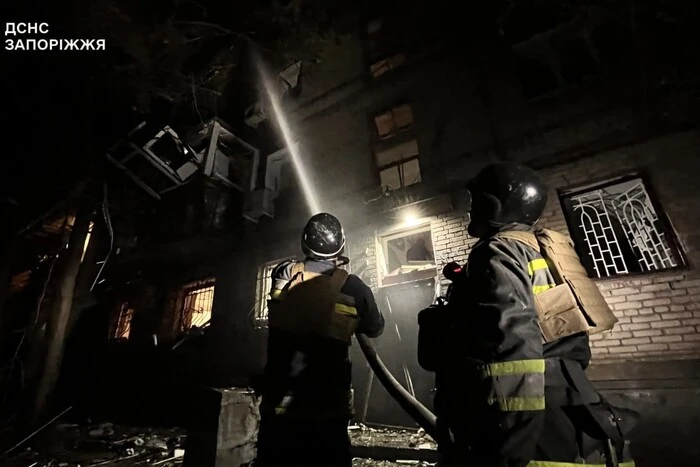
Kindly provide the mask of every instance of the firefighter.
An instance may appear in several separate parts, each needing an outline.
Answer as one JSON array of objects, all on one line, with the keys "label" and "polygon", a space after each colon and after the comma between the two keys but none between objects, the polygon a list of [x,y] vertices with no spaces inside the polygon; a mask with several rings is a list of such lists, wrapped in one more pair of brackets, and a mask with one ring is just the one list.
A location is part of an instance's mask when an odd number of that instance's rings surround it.
[{"label": "firefighter", "polygon": [[312,216],[303,231],[301,243],[305,261],[284,261],[273,269],[269,303],[269,322],[268,353],[264,376],[256,467],[300,465],[316,465],[346,467],[352,466],[347,425],[353,414],[349,346],[354,332],[377,338],[384,330],[384,319],[378,308],[372,291],[361,279],[339,268],[345,245],[345,236],[339,220],[326,212]]},{"label": "firefighter", "polygon": [[468,234],[478,239],[471,252],[462,279],[454,281],[447,313],[450,321],[448,351],[442,350],[441,366],[436,371],[437,394],[436,407],[444,415],[455,442],[442,462],[446,465],[477,465],[485,467],[550,467],[580,465],[630,466],[628,444],[625,440],[621,411],[607,403],[593,387],[584,372],[591,358],[588,332],[577,332],[544,344],[535,304],[535,295],[555,286],[552,274],[542,255],[533,247],[502,234],[509,232],[532,232],[545,207],[547,196],[546,187],[534,170],[514,163],[498,163],[485,167],[468,185],[472,201]]}]

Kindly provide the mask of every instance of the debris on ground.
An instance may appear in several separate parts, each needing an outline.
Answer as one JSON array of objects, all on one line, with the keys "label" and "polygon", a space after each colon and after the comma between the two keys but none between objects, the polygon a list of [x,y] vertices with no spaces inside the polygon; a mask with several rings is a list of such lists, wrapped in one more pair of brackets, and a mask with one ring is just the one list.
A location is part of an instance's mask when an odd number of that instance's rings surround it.
[{"label": "debris on ground", "polygon": [[[145,428],[131,427],[109,423],[87,423],[83,425],[62,423],[49,428],[44,436],[23,450],[19,449],[8,461],[2,460],[2,465],[9,467],[118,467],[139,466],[170,467],[182,466],[185,454],[185,431],[177,428]],[[436,449],[436,443],[422,430],[418,430],[384,427],[373,427],[362,424],[354,424],[349,427],[349,435],[354,446],[407,449],[411,450]],[[426,467],[436,465],[431,463],[415,460],[382,461],[362,458],[354,458],[352,467]]]},{"label": "debris on ground", "polygon": [[352,464],[353,467],[405,467],[409,466],[414,467],[429,467],[434,466],[437,464],[418,461],[411,461],[407,460],[394,462],[386,461],[378,461],[370,459],[364,459],[354,458]]},{"label": "debris on ground", "polygon": [[437,450],[437,444],[423,429],[413,430],[405,428],[381,427],[372,427],[359,423],[349,426],[349,433],[352,444],[358,446],[377,446],[399,448],[426,449],[433,450]]},{"label": "debris on ground", "polygon": [[79,425],[65,423],[57,425],[44,436],[40,443],[17,453],[3,465],[10,467],[94,467],[105,465],[122,467],[134,465],[169,467],[182,465],[184,454],[185,431],[177,428],[145,428],[129,427],[108,423]]}]

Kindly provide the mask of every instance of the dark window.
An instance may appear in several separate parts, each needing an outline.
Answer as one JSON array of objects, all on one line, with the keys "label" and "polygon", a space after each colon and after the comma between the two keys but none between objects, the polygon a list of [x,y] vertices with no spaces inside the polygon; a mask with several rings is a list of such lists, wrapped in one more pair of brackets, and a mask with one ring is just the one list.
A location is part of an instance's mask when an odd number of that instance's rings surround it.
[{"label": "dark window", "polygon": [[384,191],[395,191],[422,181],[419,158],[419,152],[418,143],[409,130],[413,129],[414,119],[412,107],[404,103],[377,114],[373,116],[373,125],[376,137],[374,152],[375,163],[379,171],[381,186]]},{"label": "dark window", "polygon": [[413,114],[411,106],[407,104],[403,104],[395,107],[385,112],[378,114],[374,118],[377,134],[380,139],[386,139],[392,137],[399,131],[410,128],[413,124]]},{"label": "dark window", "polygon": [[375,18],[367,23],[366,48],[370,71],[373,77],[377,78],[401,66],[406,61],[406,56],[402,48],[401,32],[400,28],[394,27],[387,23],[384,18]]},{"label": "dark window", "polygon": [[573,239],[580,257],[590,276],[599,278],[629,274],[649,273],[684,266],[683,255],[674,235],[643,178],[639,176],[635,176],[600,185],[580,192],[562,195],[561,199],[566,219]]},{"label": "dark window", "polygon": [[382,187],[388,191],[393,191],[421,182],[422,180],[420,169],[418,145],[416,140],[413,140],[395,145],[375,153],[376,162],[379,170],[381,183]]}]

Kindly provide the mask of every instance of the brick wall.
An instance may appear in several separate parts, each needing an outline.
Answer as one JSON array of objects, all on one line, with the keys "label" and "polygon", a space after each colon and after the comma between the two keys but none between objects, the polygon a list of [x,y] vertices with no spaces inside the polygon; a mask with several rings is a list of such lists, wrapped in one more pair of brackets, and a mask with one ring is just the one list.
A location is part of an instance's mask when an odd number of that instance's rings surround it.
[{"label": "brick wall", "polygon": [[[691,268],[680,272],[661,273],[598,281],[598,285],[620,321],[612,331],[591,337],[595,359],[666,358],[675,355],[700,355],[700,274]],[[658,195],[660,204],[676,227],[681,227],[676,221],[688,216],[679,210],[680,204],[698,205],[698,193],[690,186],[685,186],[686,192],[680,192],[669,182],[675,178],[680,181],[687,166],[685,159],[696,151],[697,133],[681,133],[646,143],[601,154],[541,171],[550,187],[549,202],[541,222],[544,227],[568,233],[557,191],[602,181],[627,172],[642,169],[651,175],[652,188]],[[697,247],[689,236],[693,232],[679,229],[677,233],[692,265],[697,254]],[[654,158],[659,154],[666,154],[665,158]]]},{"label": "brick wall", "polygon": [[[597,281],[599,286],[620,321],[613,330],[592,337],[592,348],[595,360],[635,359],[651,359],[700,355],[700,273],[689,268],[680,270]],[[662,151],[675,155],[663,161],[667,170],[683,171],[683,163],[673,164],[673,158],[685,158],[682,148],[694,148],[689,139],[697,138],[697,134],[680,134],[661,140],[602,154],[575,162],[552,167],[541,171],[552,191],[540,225],[568,234],[567,224],[563,214],[557,190],[561,190],[602,181],[629,171],[643,169],[654,172],[657,181],[665,176],[655,166],[647,166],[644,162],[650,152]],[[439,274],[444,264],[450,261],[465,263],[474,240],[466,236],[467,218],[460,213],[449,213],[429,218]],[[366,278],[373,288],[378,287],[375,236],[383,234],[388,225],[368,222],[371,226],[364,230],[355,248],[367,255],[369,274]],[[686,216],[684,211],[678,212],[679,206],[697,203],[697,194],[689,190],[683,203],[678,203],[675,191],[666,197],[667,191],[676,189],[664,183],[652,187],[658,195],[661,206],[674,222],[677,216]],[[685,241],[683,247],[692,265],[699,249],[691,242]],[[678,230],[681,240],[693,233]],[[448,282],[443,279],[441,283],[444,291]]]}]

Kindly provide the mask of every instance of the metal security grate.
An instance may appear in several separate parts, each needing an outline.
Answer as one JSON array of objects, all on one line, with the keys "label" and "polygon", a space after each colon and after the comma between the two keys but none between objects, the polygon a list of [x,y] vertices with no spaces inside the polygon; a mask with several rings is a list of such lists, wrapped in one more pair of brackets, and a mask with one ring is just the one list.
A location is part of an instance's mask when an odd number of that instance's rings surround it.
[{"label": "metal security grate", "polygon": [[258,279],[258,288],[256,304],[255,317],[256,321],[261,322],[266,322],[268,318],[268,306],[267,302],[269,298],[269,294],[272,287],[272,281],[271,274],[278,262],[273,262],[263,265],[260,269]]},{"label": "metal security grate", "polygon": [[675,253],[651,201],[642,179],[637,178],[594,190],[570,198],[570,207],[572,211],[567,214],[575,216],[571,225],[579,231],[573,236],[586,244],[582,249],[588,257],[589,268],[598,278],[621,274],[656,271],[679,266]]},{"label": "metal security grate", "polygon": [[669,268],[677,266],[665,237],[665,233],[658,228],[659,220],[650,202],[649,197],[641,181],[614,199],[615,207],[625,229],[628,241],[639,257],[638,261],[643,271],[649,271]]},{"label": "metal security grate", "polygon": [[257,277],[255,301],[254,307],[251,310],[249,316],[253,318],[254,326],[258,328],[266,327],[268,316],[268,302],[269,296],[272,286],[272,273],[276,266],[285,261],[294,259],[294,257],[281,258],[282,259],[265,263],[259,268]]},{"label": "metal security grate", "polygon": [[610,215],[604,201],[602,189],[574,199],[575,205],[574,209],[579,213],[579,226],[583,231],[597,277],[601,277],[629,272],[622,256],[618,239],[611,222]]},{"label": "metal security grate", "polygon": [[214,280],[208,280],[185,287],[181,315],[181,330],[186,330],[192,327],[203,327],[211,320],[211,316],[215,289]]}]

